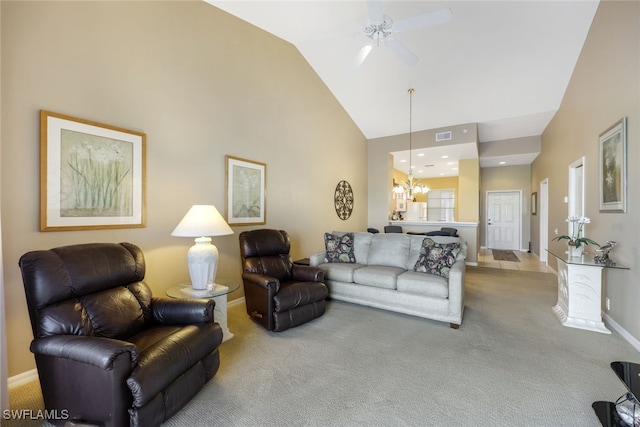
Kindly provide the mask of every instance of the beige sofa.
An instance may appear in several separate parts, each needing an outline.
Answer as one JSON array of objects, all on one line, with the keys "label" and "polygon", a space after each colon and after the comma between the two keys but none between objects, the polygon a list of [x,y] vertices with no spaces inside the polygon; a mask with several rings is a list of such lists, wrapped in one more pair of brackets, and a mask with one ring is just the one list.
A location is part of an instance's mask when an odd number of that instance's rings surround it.
[{"label": "beige sofa", "polygon": [[[325,251],[310,256],[310,265],[322,268],[325,273],[325,283],[328,287],[330,298],[445,322],[449,322],[451,327],[457,329],[462,322],[464,307],[465,285],[465,262],[467,247],[466,241],[456,237],[412,235],[406,234],[372,234],[364,232],[353,232],[353,256],[348,262],[327,262]],[[455,261],[447,271],[434,274],[413,270],[419,258],[425,237],[438,244],[459,243],[459,254],[452,253],[451,262]],[[346,233],[333,231],[332,235],[343,238]]]}]

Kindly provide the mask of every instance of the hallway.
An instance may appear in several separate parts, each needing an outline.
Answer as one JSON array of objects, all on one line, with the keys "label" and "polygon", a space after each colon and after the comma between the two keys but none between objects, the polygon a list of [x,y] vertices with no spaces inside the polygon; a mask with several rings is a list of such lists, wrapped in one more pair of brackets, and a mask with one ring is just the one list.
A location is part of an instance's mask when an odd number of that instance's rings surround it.
[{"label": "hallway", "polygon": [[493,258],[492,250],[490,249],[481,248],[478,259],[478,266],[481,267],[528,271],[543,272],[553,273],[553,271],[546,266],[544,262],[540,262],[538,256],[532,253],[517,251],[513,251],[516,256],[520,259],[520,262],[508,261],[498,261]]}]

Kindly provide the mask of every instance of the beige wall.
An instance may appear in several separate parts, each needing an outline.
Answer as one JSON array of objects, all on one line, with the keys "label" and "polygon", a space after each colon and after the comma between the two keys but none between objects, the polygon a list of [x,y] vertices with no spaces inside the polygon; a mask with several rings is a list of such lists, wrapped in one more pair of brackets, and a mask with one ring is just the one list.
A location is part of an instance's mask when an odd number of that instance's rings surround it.
[{"label": "beige wall", "polygon": [[479,200],[480,182],[480,169],[478,159],[467,159],[459,161],[458,192],[458,220],[462,222],[479,222],[479,210],[480,204]]},{"label": "beige wall", "polygon": [[[187,281],[186,252],[192,241],[169,235],[192,204],[211,203],[223,210],[225,186],[225,154],[267,163],[267,227],[287,229],[292,237],[292,257],[302,257],[323,249],[323,232],[336,229],[365,230],[367,221],[367,164],[353,159],[367,159],[367,140],[294,47],[203,2],[1,2],[2,67],[1,194],[9,363],[10,376],[35,368],[29,347],[32,337],[17,260],[26,251],[76,243],[103,241],[131,241],[142,247],[147,259],[147,281],[158,296],[173,284]],[[44,109],[147,133],[147,228],[122,230],[39,232],[39,109]],[[218,277],[240,278],[238,233],[246,228],[239,227],[233,235],[213,238],[221,253]],[[354,188],[355,208],[351,218],[344,222],[336,216],[333,201],[335,185],[345,178]],[[231,299],[243,296],[240,290]]]},{"label": "beige wall", "polygon": [[486,228],[487,224],[486,207],[487,191],[520,191],[522,196],[521,205],[521,245],[520,249],[528,249],[530,238],[530,222],[531,210],[530,206],[531,194],[531,165],[516,165],[514,166],[507,166],[487,168],[482,168],[480,172],[480,238],[480,245],[486,247],[487,243],[486,238]]},{"label": "beige wall", "polygon": [[[640,188],[637,184],[640,180],[640,151],[639,147],[640,133],[640,2],[605,1],[600,3],[584,46],[559,110],[542,136],[542,152],[532,165],[531,191],[539,191],[539,183],[547,177],[549,181],[549,239],[554,237],[553,229],[566,230],[567,205],[562,201],[568,192],[568,166],[582,156],[585,156],[586,214],[592,219],[586,230],[587,236],[601,243],[610,240],[618,241],[618,245],[611,254],[618,263],[630,266],[630,270],[605,270],[604,276],[606,283],[604,296],[611,299],[611,310],[604,312],[636,339],[640,341],[640,317],[637,306],[640,299],[640,276],[637,271],[640,260]],[[624,116],[628,117],[628,213],[599,213],[598,189],[598,135]],[[539,250],[539,215],[532,217],[532,237],[535,251]],[[550,249],[564,250],[566,243],[550,241]],[[555,260],[550,256],[551,265],[555,268]]]},{"label": "beige wall", "polygon": [[[4,279],[3,267],[0,263],[0,411],[4,411],[5,409],[9,409],[9,402],[7,390],[7,379],[8,375],[6,338],[5,331],[6,320],[5,311],[4,284]],[[0,102],[0,136],[2,132],[2,113],[2,103]],[[2,255],[1,241],[2,230],[0,225],[0,259]],[[1,81],[2,58],[0,49],[0,83]],[[0,23],[2,19],[2,7],[0,7]],[[0,30],[0,47],[2,46],[2,35]],[[1,222],[1,207],[2,203],[0,198],[0,224]],[[2,87],[0,84],[0,101],[2,95]],[[0,148],[0,165],[2,157],[2,151]],[[0,185],[0,196],[2,192]]]},{"label": "beige wall", "polygon": [[[389,152],[408,150],[409,134],[396,135],[368,140],[368,226],[381,229],[388,224],[393,204],[392,196],[393,182],[393,159]],[[415,149],[457,144],[477,143],[477,124],[470,123],[460,125],[422,131],[412,133],[412,145]],[[452,141],[435,143],[435,134],[442,131],[452,131]]]}]

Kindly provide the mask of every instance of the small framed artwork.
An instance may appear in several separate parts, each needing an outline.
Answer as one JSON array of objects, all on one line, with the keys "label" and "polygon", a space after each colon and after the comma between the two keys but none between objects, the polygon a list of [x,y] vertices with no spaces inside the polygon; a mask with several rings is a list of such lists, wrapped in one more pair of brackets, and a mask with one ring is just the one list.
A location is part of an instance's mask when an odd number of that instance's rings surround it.
[{"label": "small framed artwork", "polygon": [[537,192],[533,192],[531,196],[531,211],[532,215],[537,215]]},{"label": "small framed artwork", "polygon": [[227,155],[226,160],[226,218],[229,225],[255,225],[266,224],[266,164]]},{"label": "small framed artwork", "polygon": [[627,119],[625,116],[604,132],[599,137],[599,194],[600,212],[609,213],[625,213],[627,209]]},{"label": "small framed artwork", "polygon": [[41,176],[40,203],[40,231],[78,230],[145,227],[145,152],[146,134],[138,132],[42,110],[40,114]]}]

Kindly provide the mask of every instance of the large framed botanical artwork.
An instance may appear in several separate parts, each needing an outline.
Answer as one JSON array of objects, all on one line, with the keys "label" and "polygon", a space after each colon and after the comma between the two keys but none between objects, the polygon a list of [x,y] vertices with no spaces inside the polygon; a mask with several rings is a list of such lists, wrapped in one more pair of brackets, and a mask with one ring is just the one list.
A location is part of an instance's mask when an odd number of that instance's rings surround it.
[{"label": "large framed botanical artwork", "polygon": [[40,197],[40,231],[78,230],[145,227],[145,153],[146,135],[139,132],[42,110],[40,114],[40,164],[41,174]]},{"label": "large framed botanical artwork", "polygon": [[226,218],[229,225],[255,225],[266,224],[266,164],[227,155],[226,160]]},{"label": "large framed botanical artwork", "polygon": [[617,212],[622,213],[626,212],[627,206],[627,120],[625,116],[604,132],[599,137],[599,194],[600,212],[605,212],[613,213]]}]

